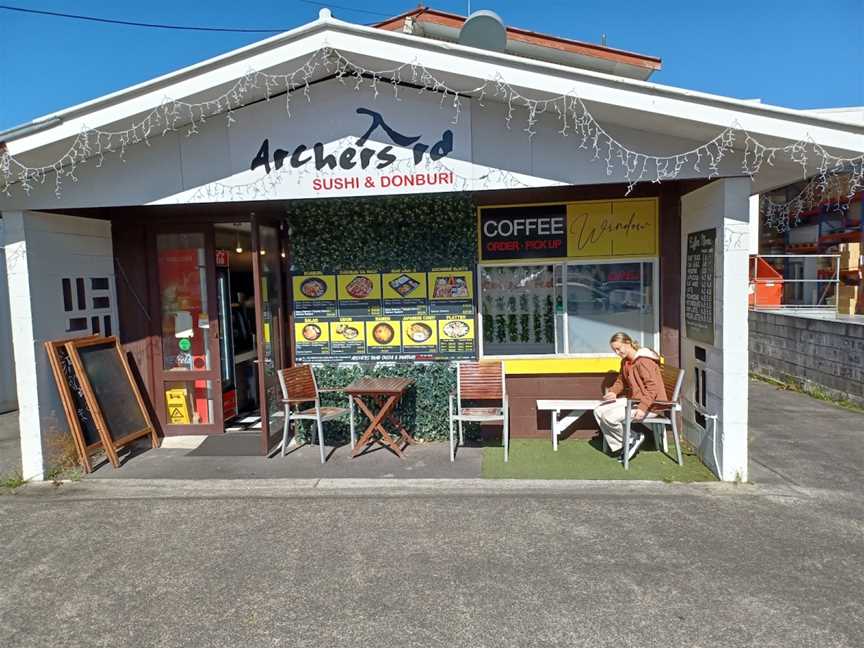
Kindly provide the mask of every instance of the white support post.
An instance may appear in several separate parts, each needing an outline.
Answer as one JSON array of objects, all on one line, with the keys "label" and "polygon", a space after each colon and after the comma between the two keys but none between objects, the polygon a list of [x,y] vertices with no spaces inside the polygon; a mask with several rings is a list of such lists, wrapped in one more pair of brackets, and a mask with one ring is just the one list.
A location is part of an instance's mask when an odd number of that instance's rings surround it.
[{"label": "white support post", "polygon": [[[703,461],[724,481],[746,480],[748,475],[748,267],[750,244],[751,202],[750,198],[751,182],[749,178],[726,178],[717,180],[682,197],[682,266],[681,365],[685,370],[685,382],[682,388],[684,434],[696,448]],[[686,313],[686,272],[688,234],[714,229],[715,237],[713,319],[713,343],[688,336]],[[709,414],[717,415],[716,426],[707,419],[703,428],[693,404],[698,402]],[[704,378],[705,403],[700,401]],[[696,376],[697,368],[701,372],[698,382]],[[705,359],[697,361],[697,352]]]},{"label": "white support post", "polygon": [[16,382],[19,411],[22,477],[29,480],[42,480],[44,475],[43,452],[41,432],[35,337],[30,283],[28,246],[25,234],[25,216],[23,212],[4,212],[5,245],[6,267],[9,285],[10,316],[16,373]]},{"label": "white support post", "polygon": [[9,281],[10,307],[19,409],[22,475],[27,480],[39,480],[71,447],[68,437],[68,426],[43,344],[47,340],[70,338],[111,331],[115,335],[119,335],[110,222],[106,221],[27,211],[4,212],[6,265]]}]

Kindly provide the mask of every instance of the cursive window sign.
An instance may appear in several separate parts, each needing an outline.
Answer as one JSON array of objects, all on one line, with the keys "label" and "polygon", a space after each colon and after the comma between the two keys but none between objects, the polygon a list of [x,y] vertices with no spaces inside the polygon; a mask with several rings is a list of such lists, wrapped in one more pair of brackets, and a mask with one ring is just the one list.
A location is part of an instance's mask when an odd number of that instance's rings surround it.
[{"label": "cursive window sign", "polygon": [[627,237],[644,232],[650,228],[652,224],[650,220],[644,219],[639,219],[636,213],[632,212],[627,220],[623,222],[614,220],[610,217],[592,218],[590,213],[580,213],[571,218],[569,232],[576,249],[580,251],[585,249],[590,245],[598,244],[604,240],[611,240],[619,236]]}]

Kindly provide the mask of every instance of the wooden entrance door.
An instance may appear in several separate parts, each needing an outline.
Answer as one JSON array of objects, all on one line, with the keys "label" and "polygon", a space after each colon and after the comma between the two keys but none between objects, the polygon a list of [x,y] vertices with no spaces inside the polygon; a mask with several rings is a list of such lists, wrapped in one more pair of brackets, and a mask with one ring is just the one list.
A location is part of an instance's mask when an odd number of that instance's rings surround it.
[{"label": "wooden entrance door", "polygon": [[261,423],[261,452],[266,456],[281,438],[284,419],[281,389],[277,371],[284,367],[285,353],[285,330],[286,314],[282,267],[283,262],[280,226],[279,220],[272,220],[252,215],[253,268],[255,288],[256,326]]},{"label": "wooden entrance door", "polygon": [[203,226],[159,227],[154,229],[150,242],[156,262],[151,284],[153,303],[157,305],[158,320],[153,323],[157,342],[154,349],[155,406],[165,435],[224,433],[215,276],[215,258],[212,226]]}]

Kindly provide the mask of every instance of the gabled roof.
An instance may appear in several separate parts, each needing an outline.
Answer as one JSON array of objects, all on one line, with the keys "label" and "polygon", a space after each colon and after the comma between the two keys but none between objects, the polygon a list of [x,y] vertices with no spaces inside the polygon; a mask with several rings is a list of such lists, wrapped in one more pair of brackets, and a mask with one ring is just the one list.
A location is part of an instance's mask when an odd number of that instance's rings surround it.
[{"label": "gabled roof", "polygon": [[[645,80],[655,71],[661,68],[661,58],[626,51],[592,43],[569,39],[508,26],[506,30],[508,44],[507,51],[517,55],[570,65]],[[421,6],[415,9],[376,24],[375,28],[437,38],[454,42],[458,37],[458,33],[468,17]]]},{"label": "gabled roof", "polygon": [[[334,19],[325,8],[316,21],[163,76],[44,117],[20,128],[0,134],[10,154],[37,164],[50,163],[84,128],[124,129],[162,104],[165,98],[199,102],[216,98],[252,70],[274,73],[297,70],[315,53],[327,47],[349,56],[353,62],[370,70],[384,70],[399,66],[422,66],[450,88],[467,91],[480,83],[502,79],[525,96],[540,100],[560,96],[577,96],[589,106],[593,115],[614,131],[616,125],[640,130],[656,142],[670,136],[705,143],[732,126],[754,135],[764,146],[783,146],[800,141],[813,141],[837,155],[858,156],[864,149],[864,125],[845,123],[815,114],[662,85],[453,43],[421,38],[389,30],[363,26]],[[783,185],[802,175],[800,166],[779,160],[760,174],[755,190]],[[317,71],[312,83],[327,76],[323,71]],[[651,144],[644,153],[660,153]],[[265,98],[249,94],[247,102]],[[737,139],[735,146],[744,149],[742,138]],[[485,101],[495,101],[495,96],[487,95]],[[629,143],[639,149],[640,141]]]}]

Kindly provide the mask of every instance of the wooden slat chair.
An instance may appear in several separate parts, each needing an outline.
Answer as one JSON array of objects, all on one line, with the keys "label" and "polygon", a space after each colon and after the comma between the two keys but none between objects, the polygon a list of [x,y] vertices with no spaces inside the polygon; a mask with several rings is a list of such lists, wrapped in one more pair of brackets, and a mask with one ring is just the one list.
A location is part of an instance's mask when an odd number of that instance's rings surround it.
[{"label": "wooden slat chair", "polygon": [[[450,395],[449,406],[450,460],[455,461],[455,449],[454,422],[458,423],[459,444],[464,445],[463,422],[494,423],[501,422],[505,462],[509,461],[509,414],[503,362],[460,362],[457,366],[457,384],[456,391]],[[463,406],[463,401],[469,401],[469,406]]]},{"label": "wooden slat chair", "polygon": [[[671,426],[676,448],[677,463],[683,466],[683,462],[678,425],[678,415],[682,410],[680,399],[680,393],[684,377],[684,370],[673,366],[663,365],[660,369],[667,395],[671,394],[670,401],[655,401],[646,417],[640,422],[644,425],[650,427],[654,433],[656,446],[659,434],[662,444],[662,451],[668,454],[667,433],[666,425]],[[623,462],[625,470],[629,468],[629,461],[630,435],[632,420],[632,412],[638,404],[639,400],[632,400],[628,398],[626,405],[624,427]]]},{"label": "wooden slat chair", "polygon": [[[288,432],[291,421],[304,420],[312,420],[316,421],[321,464],[325,463],[323,436],[323,422],[334,419],[349,413],[352,439],[354,435],[354,426],[353,405],[349,399],[349,408],[326,406],[321,406],[319,394],[327,392],[339,392],[339,389],[319,389],[312,368],[307,365],[300,365],[279,370],[279,379],[283,397],[282,401],[284,408],[283,436],[280,444],[281,456],[285,456],[288,440]],[[301,409],[302,404],[314,403],[313,407]]]}]

